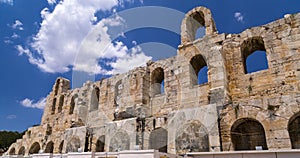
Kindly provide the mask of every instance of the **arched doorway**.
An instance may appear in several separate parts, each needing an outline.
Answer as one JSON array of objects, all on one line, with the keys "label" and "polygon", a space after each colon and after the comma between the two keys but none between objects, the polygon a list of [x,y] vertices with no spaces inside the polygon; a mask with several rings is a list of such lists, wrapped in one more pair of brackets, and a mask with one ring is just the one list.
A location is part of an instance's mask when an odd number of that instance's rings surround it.
[{"label": "arched doorway", "polygon": [[32,144],[29,151],[29,154],[34,154],[39,153],[40,147],[39,143],[37,142],[36,142]]},{"label": "arched doorway", "polygon": [[103,135],[99,137],[96,143],[96,152],[104,152],[105,142],[105,135]]},{"label": "arched doorway", "polygon": [[167,130],[166,130],[162,128],[158,128],[154,130],[150,133],[149,144],[149,149],[152,149],[159,150],[159,152],[163,152],[167,153],[168,134]]},{"label": "arched doorway", "polygon": [[177,153],[182,154],[182,153],[191,152],[208,152],[209,150],[209,138],[207,130],[199,121],[192,121],[184,125],[176,131],[176,139],[175,137],[176,149]]},{"label": "arched doorway", "polygon": [[25,147],[23,146],[19,149],[18,154],[19,155],[25,155]]},{"label": "arched doorway", "polygon": [[51,140],[50,142],[48,142],[45,149],[45,153],[53,153],[54,148],[54,144]]},{"label": "arched doorway", "polygon": [[10,155],[15,155],[15,148],[14,147],[10,149],[9,154]]},{"label": "arched doorway", "polygon": [[59,153],[62,153],[64,142],[64,140],[60,143],[59,148]]},{"label": "arched doorway", "polygon": [[292,149],[300,149],[300,111],[299,113],[293,116],[289,121],[288,126],[288,130],[289,134],[292,147]]},{"label": "arched doorway", "polygon": [[265,132],[263,126],[256,120],[248,118],[243,118],[245,119],[240,119],[236,121],[233,125],[231,129],[231,137],[233,145],[235,150],[256,150],[256,147],[262,147],[263,150],[268,150],[265,136]]}]

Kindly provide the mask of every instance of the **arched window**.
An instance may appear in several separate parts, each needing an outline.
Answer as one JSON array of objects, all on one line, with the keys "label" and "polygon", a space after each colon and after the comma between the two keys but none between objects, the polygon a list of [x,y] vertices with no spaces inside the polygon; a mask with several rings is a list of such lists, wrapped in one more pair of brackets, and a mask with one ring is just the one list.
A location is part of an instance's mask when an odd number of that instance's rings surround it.
[{"label": "arched window", "polygon": [[192,68],[191,73],[191,79],[192,85],[201,84],[207,83],[208,82],[208,78],[207,73],[208,69],[207,64],[203,56],[199,54],[199,55],[194,56],[190,61],[190,64]]},{"label": "arched window", "polygon": [[40,148],[40,146],[38,142],[36,142],[32,144],[29,151],[29,154],[35,154],[39,152]]},{"label": "arched window", "polygon": [[9,154],[10,155],[15,155],[15,148],[14,147],[10,149]]},{"label": "arched window", "polygon": [[55,84],[54,93],[55,97],[58,93],[59,86],[60,82],[60,79],[57,79],[56,83]]},{"label": "arched window", "polygon": [[292,145],[292,149],[300,149],[300,113],[297,114],[290,119],[288,126],[288,130],[290,138],[291,143]]},{"label": "arched window", "polygon": [[72,96],[70,104],[70,108],[69,113],[70,115],[73,114],[75,106],[75,97],[77,96]]},{"label": "arched window", "polygon": [[64,95],[61,95],[59,101],[58,112],[59,114],[62,110],[62,109],[64,102]]},{"label": "arched window", "polygon": [[163,69],[159,67],[160,68],[156,68],[152,73],[151,82],[151,88],[152,94],[153,96],[159,94],[163,94],[164,92],[164,84],[165,86],[164,79],[164,71]]},{"label": "arched window", "polygon": [[208,152],[209,150],[209,138],[207,130],[200,122],[196,121],[192,121],[184,125],[176,131],[176,136],[175,140],[176,146],[176,150],[178,154],[182,154],[188,152]]},{"label": "arched window", "polygon": [[55,144],[51,141],[49,142],[48,142],[45,149],[45,153],[53,153],[54,145]]},{"label": "arched window", "polygon": [[23,145],[19,150],[18,155],[25,155],[25,147]]},{"label": "arched window", "polygon": [[105,142],[105,135],[103,135],[99,137],[96,143],[96,152],[104,152]]},{"label": "arched window", "polygon": [[99,101],[99,97],[100,89],[97,87],[96,87],[92,90],[91,99],[90,111],[93,111],[98,110]]},{"label": "arched window", "polygon": [[54,98],[52,103],[51,114],[55,114],[56,100],[56,98]]},{"label": "arched window", "polygon": [[167,153],[168,136],[168,134],[167,130],[166,130],[162,128],[158,128],[154,130],[150,133],[149,144],[149,149],[152,149],[159,150],[159,152],[163,152]]},{"label": "arched window", "polygon": [[120,102],[122,89],[123,89],[122,80],[120,80],[116,83],[115,87],[115,91],[114,104],[116,106],[118,106],[119,102]]},{"label": "arched window", "polygon": [[262,37],[253,37],[251,38],[246,40],[242,43],[241,48],[243,61],[244,69],[245,74],[262,70],[267,69],[268,69],[268,63],[267,59],[265,46]]},{"label": "arched window", "polygon": [[236,121],[233,125],[231,129],[231,137],[233,145],[235,150],[256,150],[256,147],[262,147],[263,150],[268,150],[265,136],[265,132],[263,126],[257,121],[253,119],[245,118],[246,119],[241,119]]},{"label": "arched window", "polygon": [[195,39],[204,37],[206,35],[206,31],[205,24],[204,16],[203,12],[199,11],[192,13],[188,19],[189,20],[188,25],[192,39],[191,37],[191,41],[194,41]]}]

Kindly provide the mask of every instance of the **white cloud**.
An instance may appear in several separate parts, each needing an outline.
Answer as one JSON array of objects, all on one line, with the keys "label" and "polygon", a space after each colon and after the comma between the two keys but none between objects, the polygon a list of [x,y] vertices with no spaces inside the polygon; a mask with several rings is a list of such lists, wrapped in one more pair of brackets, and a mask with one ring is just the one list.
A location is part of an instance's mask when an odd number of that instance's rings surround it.
[{"label": "white cloud", "polygon": [[18,34],[14,33],[12,33],[14,34],[10,37],[14,39],[20,38],[20,36]]},{"label": "white cloud", "polygon": [[11,25],[11,26],[13,29],[24,30],[23,26],[22,28],[23,24],[20,20],[15,20],[14,24]]},{"label": "white cloud", "polygon": [[[32,42],[29,47],[24,47],[18,44],[16,47],[20,55],[27,55],[30,63],[37,65],[42,71],[53,73],[59,72],[62,73],[70,71],[72,66],[75,70],[85,71],[90,73],[105,74],[116,72],[127,71],[129,67],[126,69],[119,67],[117,63],[106,63],[117,70],[108,71],[98,64],[100,59],[107,58],[117,59],[115,60],[123,63],[134,64],[132,67],[140,66],[142,62],[144,62],[150,58],[145,55],[141,51],[140,53],[132,54],[122,42],[113,42],[108,32],[111,27],[120,26],[124,25],[124,21],[120,17],[116,16],[110,18],[102,19],[97,23],[98,19],[94,15],[99,11],[110,11],[114,10],[114,7],[123,5],[125,1],[130,2],[133,0],[65,0],[59,2],[51,13],[47,7],[41,11],[41,16],[43,19],[40,29],[34,37]],[[48,0],[51,4],[55,0]],[[83,50],[78,54],[79,49]],[[89,38],[86,36],[90,34]],[[92,33],[89,32],[93,29]]]},{"label": "white cloud", "polygon": [[56,0],[47,0],[48,4],[52,5],[56,3]]},{"label": "white cloud", "polygon": [[239,12],[235,12],[234,15],[235,19],[239,22],[244,22],[244,16]]},{"label": "white cloud", "polygon": [[18,116],[11,114],[13,115],[10,115],[6,116],[6,119],[16,119],[17,117]]},{"label": "white cloud", "polygon": [[44,109],[44,108],[46,104],[46,98],[41,98],[39,101],[35,102],[33,101],[35,100],[31,100],[27,98],[23,99],[25,100],[20,101],[20,104],[25,107],[31,108]]},{"label": "white cloud", "polygon": [[0,3],[5,3],[11,5],[13,5],[13,0],[0,0]]}]

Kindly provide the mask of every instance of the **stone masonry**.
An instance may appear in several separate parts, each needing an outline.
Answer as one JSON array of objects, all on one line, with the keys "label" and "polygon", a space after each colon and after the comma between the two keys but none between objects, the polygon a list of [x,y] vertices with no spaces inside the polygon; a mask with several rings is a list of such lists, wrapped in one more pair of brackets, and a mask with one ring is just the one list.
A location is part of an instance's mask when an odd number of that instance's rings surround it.
[{"label": "stone masonry", "polygon": [[[21,140],[17,140],[9,149],[8,154],[13,155],[28,155],[39,152],[48,153],[62,153],[82,151],[88,151],[103,152],[142,149],[153,149],[174,154],[183,154],[187,152],[250,150],[260,149],[269,150],[292,149],[300,148],[300,23],[300,14],[287,15],[283,18],[262,26],[254,27],[237,34],[218,34],[210,9],[198,7],[187,13],[182,22],[181,31],[181,43],[178,47],[177,56],[155,62],[149,61],[145,67],[139,67],[126,73],[113,76],[109,78],[94,82],[87,82],[80,88],[70,89],[70,81],[59,77],[55,82],[53,89],[48,96],[40,126],[30,127]],[[264,51],[266,55],[268,68],[257,72],[248,73],[246,59],[256,51]],[[198,72],[207,65],[207,83],[198,84]],[[195,40],[196,30],[200,27],[205,29],[206,35]]]}]

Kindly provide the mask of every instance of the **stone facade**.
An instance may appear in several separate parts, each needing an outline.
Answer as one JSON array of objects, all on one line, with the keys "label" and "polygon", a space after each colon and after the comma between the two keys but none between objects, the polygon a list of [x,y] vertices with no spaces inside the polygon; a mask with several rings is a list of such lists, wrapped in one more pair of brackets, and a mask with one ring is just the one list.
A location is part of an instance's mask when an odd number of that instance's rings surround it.
[{"label": "stone facade", "polygon": [[[103,152],[139,149],[153,149],[174,154],[182,154],[188,152],[250,150],[257,148],[277,150],[284,149],[300,148],[300,126],[298,122],[300,118],[300,14],[287,15],[283,18],[265,25],[251,28],[244,31],[239,34],[218,34],[212,15],[209,9],[202,7],[197,7],[186,14],[181,27],[181,38],[182,42],[179,46],[177,56],[155,62],[149,61],[145,67],[139,67],[126,73],[113,76],[109,78],[94,82],[87,82],[80,88],[70,90],[70,81],[63,78],[57,78],[52,91],[48,96],[46,105],[40,126],[29,128],[25,135],[10,147],[8,154],[26,155],[39,152],[50,153],[61,153],[83,151]],[[257,72],[248,73],[246,60],[248,56],[258,50],[265,51],[268,68]],[[207,83],[198,84],[198,72],[207,65]],[[203,37],[195,39],[196,30],[200,27],[204,27],[206,33]]]}]

